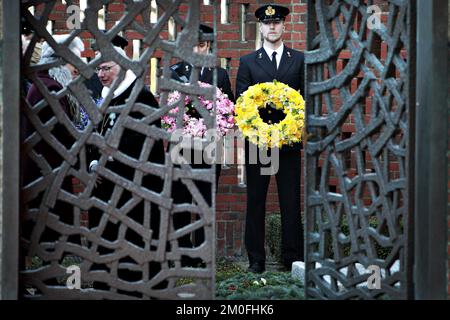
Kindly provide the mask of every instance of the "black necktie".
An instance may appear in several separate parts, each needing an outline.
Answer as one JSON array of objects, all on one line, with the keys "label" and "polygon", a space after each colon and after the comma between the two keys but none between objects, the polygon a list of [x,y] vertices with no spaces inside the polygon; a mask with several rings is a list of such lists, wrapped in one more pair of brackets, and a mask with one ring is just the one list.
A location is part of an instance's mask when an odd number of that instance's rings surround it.
[{"label": "black necktie", "polygon": [[275,50],[272,54],[272,63],[275,69],[276,71],[277,69],[277,64],[276,57],[277,53]]}]

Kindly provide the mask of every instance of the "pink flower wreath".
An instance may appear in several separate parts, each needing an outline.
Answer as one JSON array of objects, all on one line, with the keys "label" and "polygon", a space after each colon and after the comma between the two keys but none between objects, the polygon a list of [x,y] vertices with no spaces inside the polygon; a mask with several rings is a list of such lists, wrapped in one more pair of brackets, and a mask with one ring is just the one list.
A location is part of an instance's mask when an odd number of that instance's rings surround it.
[{"label": "pink flower wreath", "polygon": [[[225,136],[229,130],[234,127],[234,104],[218,87],[216,90],[216,111],[217,131],[219,136]],[[183,134],[192,137],[204,137],[207,129],[203,118],[199,117],[195,109],[189,96],[185,96],[185,111],[183,117]],[[168,132],[172,132],[176,130],[176,118],[179,107],[175,107],[166,115],[162,117],[162,127],[166,129]],[[199,101],[209,112],[212,117],[214,114],[213,101],[207,100],[202,96],[200,96]],[[168,103],[171,104],[180,99],[181,95],[177,90],[169,94]],[[201,88],[202,87],[209,87],[212,85],[198,81]]]}]

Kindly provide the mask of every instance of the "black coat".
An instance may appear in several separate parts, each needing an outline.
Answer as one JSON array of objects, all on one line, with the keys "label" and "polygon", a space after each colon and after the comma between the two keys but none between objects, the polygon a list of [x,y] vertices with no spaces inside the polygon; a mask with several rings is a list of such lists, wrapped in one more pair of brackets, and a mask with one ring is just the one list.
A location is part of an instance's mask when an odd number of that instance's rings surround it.
[{"label": "black coat", "polygon": [[[149,219],[152,232],[152,241],[159,238],[160,211],[156,203],[150,202],[150,210],[146,212],[145,203],[148,201],[143,199],[125,212],[124,208],[132,200],[133,194],[125,187],[118,201],[114,202],[110,199],[114,191],[115,184],[104,176],[101,182],[93,191],[92,196],[101,200],[106,203],[115,203],[115,207],[121,210],[121,214],[143,226],[145,219]],[[134,160],[139,160],[145,142],[146,136],[130,129],[124,128],[121,135],[118,150]],[[105,163],[105,168],[114,174],[126,179],[132,183],[137,170],[115,159]],[[156,175],[144,174],[140,183],[141,189],[146,189],[158,193],[162,191],[164,179]],[[162,140],[156,140],[150,153],[146,160],[152,163],[164,164],[164,149]],[[113,242],[119,239],[119,229],[123,224],[110,222],[104,227],[102,238]],[[125,233],[125,240],[137,246],[144,251],[148,250],[143,238],[128,226]],[[159,106],[157,101],[151,92],[144,87],[137,97],[136,102],[155,108]],[[118,269],[118,278],[128,281],[142,281],[142,272],[129,271],[125,265]],[[109,215],[96,207],[92,207],[89,212],[89,225],[90,229],[99,227],[102,217]],[[130,96],[135,85],[134,81],[122,94],[111,100],[109,107],[123,105]],[[118,123],[119,115],[118,113],[113,124],[108,118],[106,122],[100,122],[99,127],[106,123],[103,130],[97,127],[97,131],[104,135]],[[161,264],[151,260],[147,271],[152,278],[161,268]],[[132,263],[137,270],[144,271],[144,266],[137,265],[135,260],[129,256],[121,257],[120,263]],[[145,115],[132,109],[128,116],[135,119],[141,119]],[[97,160],[102,156],[101,152],[95,148],[90,153],[92,159]],[[108,286],[100,282],[94,282],[94,289],[108,289]],[[99,246],[97,250],[100,255],[108,254],[111,250]],[[93,264],[92,270],[103,269],[101,264]],[[153,125],[160,127],[160,122],[158,118]]]},{"label": "black coat", "polygon": [[[258,50],[240,58],[240,62],[236,82],[236,96],[238,97],[251,86],[260,83],[271,82],[275,79],[287,85],[296,90],[299,90],[302,95],[304,95],[304,55],[302,52],[289,48],[285,45],[279,67],[276,71],[263,47]],[[270,120],[275,123],[280,121],[278,112],[272,112],[271,115],[266,115],[262,108],[261,116],[265,120]],[[291,146],[283,146],[279,152],[292,151],[298,151],[301,146],[300,142]]]},{"label": "black coat", "polygon": [[[145,142],[146,136],[135,131],[125,128],[122,133],[118,147],[118,151],[138,161]],[[136,170],[118,160],[106,161],[105,168],[113,173],[130,181],[133,181]],[[104,178],[102,182],[94,191],[93,195],[98,198],[106,202],[110,200],[112,192],[114,188],[114,183]],[[151,175],[144,175],[141,184],[142,187],[158,193],[162,191],[163,182],[163,178]],[[151,152],[148,157],[148,161],[155,163],[164,164],[164,148],[162,140],[156,140]],[[141,103],[156,108],[158,107],[158,102],[150,91],[144,88],[137,97],[136,103]],[[109,107],[116,106],[125,104],[131,93],[135,83],[133,84],[121,94],[110,101]],[[119,117],[118,113],[113,124],[109,119],[108,116],[104,116],[106,121],[102,121],[97,129],[98,132],[104,135],[115,126]],[[89,153],[90,157],[89,162],[93,160],[99,160],[102,154],[96,147],[92,147]],[[133,216],[141,216],[143,212],[139,205],[129,214]],[[128,115],[132,118],[138,119],[144,116],[139,112],[133,111]],[[118,205],[121,205],[131,197],[131,192],[126,195],[122,195],[121,200]],[[160,122],[158,119],[153,125],[160,127]],[[90,216],[90,222],[96,218]],[[101,128],[103,123],[105,123],[103,130]]]},{"label": "black coat", "polygon": [[[191,65],[185,62],[181,62],[171,66],[172,74],[172,78],[181,82],[188,83],[190,77],[192,69]],[[231,86],[228,74],[226,70],[220,67],[217,67],[217,86],[223,93],[227,94],[229,99],[234,102],[234,95],[231,89]],[[205,67],[202,74],[199,77],[199,81],[211,84],[213,83],[213,69]]]},{"label": "black coat", "polygon": [[[126,129],[122,134],[118,150],[138,160],[145,140],[145,136],[134,131]],[[153,94],[148,89],[144,87],[136,99],[136,103],[144,104],[157,109],[159,105]],[[162,141],[156,141],[149,158],[150,161],[160,163],[164,163],[164,150]],[[135,84],[135,82],[121,94],[111,100],[109,107],[123,105],[130,96]],[[116,115],[116,119],[112,122],[109,120],[109,113],[105,115],[104,120],[98,126],[97,131],[103,135],[105,135],[108,130],[112,129],[118,120],[119,114]],[[132,111],[129,115],[131,118],[138,119],[144,117],[140,112]],[[100,155],[94,151],[91,155],[92,159],[98,159]],[[157,121],[153,124],[159,128],[161,125],[160,121]]]}]

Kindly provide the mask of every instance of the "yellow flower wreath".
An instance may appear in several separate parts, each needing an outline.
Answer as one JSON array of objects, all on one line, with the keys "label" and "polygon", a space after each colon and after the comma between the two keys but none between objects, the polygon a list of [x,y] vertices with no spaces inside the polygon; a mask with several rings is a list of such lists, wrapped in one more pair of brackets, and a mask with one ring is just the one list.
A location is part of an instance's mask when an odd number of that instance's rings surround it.
[{"label": "yellow flower wreath", "polygon": [[[287,85],[277,81],[257,84],[250,87],[238,98],[235,108],[235,121],[244,136],[251,142],[261,147],[267,147],[271,148],[276,147],[280,148],[284,145],[290,145],[301,141],[305,115],[305,103],[303,98],[300,93]],[[282,121],[272,124],[264,122],[259,113],[259,109],[266,108],[267,105],[279,110],[283,110],[285,117]]]}]

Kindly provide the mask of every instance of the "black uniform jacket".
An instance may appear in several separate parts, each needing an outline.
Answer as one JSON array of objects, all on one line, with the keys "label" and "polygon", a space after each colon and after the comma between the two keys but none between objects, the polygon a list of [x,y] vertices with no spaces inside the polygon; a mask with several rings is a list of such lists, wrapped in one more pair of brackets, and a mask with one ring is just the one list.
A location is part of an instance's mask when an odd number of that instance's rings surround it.
[{"label": "black uniform jacket", "polygon": [[[244,56],[240,58],[240,62],[236,82],[236,97],[238,97],[251,86],[260,83],[271,82],[275,79],[283,83],[300,92],[304,97],[304,53],[284,46],[284,48],[278,70],[276,70],[266,52],[263,48]],[[281,121],[285,116],[279,111],[273,110],[261,109],[260,115],[266,123],[270,121],[274,123]],[[301,142],[290,146],[283,146],[280,151],[298,151],[301,146]]]}]

